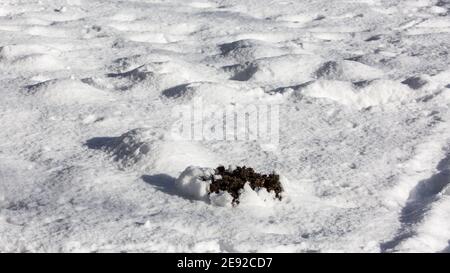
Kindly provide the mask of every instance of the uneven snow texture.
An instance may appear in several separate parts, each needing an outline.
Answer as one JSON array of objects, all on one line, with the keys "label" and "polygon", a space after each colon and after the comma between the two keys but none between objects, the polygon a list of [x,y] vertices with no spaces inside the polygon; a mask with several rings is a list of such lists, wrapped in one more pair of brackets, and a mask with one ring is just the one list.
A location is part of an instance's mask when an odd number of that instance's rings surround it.
[{"label": "uneven snow texture", "polygon": [[[0,9],[0,252],[142,252],[146,251],[275,252],[450,252],[450,145],[449,140],[450,66],[450,2],[446,0],[325,0],[309,1],[255,0],[128,0],[1,0]],[[220,105],[276,103],[280,105],[279,145],[269,152],[253,141],[178,141],[170,137],[174,107],[191,103],[201,98],[204,103]],[[275,171],[289,180],[283,200],[261,208],[252,191],[246,192],[250,204],[236,207],[224,206],[230,196],[213,196],[211,203],[196,199],[204,195],[204,185],[189,189],[191,195],[183,195],[184,180],[175,180],[189,165],[214,168],[219,164],[249,166],[266,173]]]},{"label": "uneven snow texture", "polygon": [[182,172],[180,176],[175,182],[176,187],[180,190],[180,192],[190,197],[200,200],[205,200],[205,201],[209,199],[209,189],[211,181],[204,179],[209,177],[215,173],[214,169],[197,167],[193,166],[189,166]]}]

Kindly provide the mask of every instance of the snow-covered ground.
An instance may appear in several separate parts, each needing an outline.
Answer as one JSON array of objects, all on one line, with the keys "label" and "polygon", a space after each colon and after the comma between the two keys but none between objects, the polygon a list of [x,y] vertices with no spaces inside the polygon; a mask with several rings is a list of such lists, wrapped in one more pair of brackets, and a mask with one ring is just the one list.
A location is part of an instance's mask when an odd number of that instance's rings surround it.
[{"label": "snow-covered ground", "polygon": [[[57,251],[117,252],[121,251],[196,252],[280,252],[448,252],[450,248],[450,0],[204,0],[1,0],[0,9],[0,251],[48,252]],[[175,121],[174,108],[200,99],[205,103],[225,106],[243,102],[253,105],[276,103],[279,107],[279,143],[270,149],[253,141],[182,141],[169,137]],[[234,207],[214,205],[187,195],[177,186],[177,176],[190,165],[211,168],[219,164],[250,166],[266,174],[275,170],[285,181],[285,198],[279,202],[247,202]]]}]

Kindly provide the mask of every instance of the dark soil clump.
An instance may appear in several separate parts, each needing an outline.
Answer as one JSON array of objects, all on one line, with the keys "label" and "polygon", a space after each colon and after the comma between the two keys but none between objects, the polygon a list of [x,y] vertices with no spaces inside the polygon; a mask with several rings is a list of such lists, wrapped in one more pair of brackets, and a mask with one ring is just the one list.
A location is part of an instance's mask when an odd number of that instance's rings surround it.
[{"label": "dark soil clump", "polygon": [[212,181],[210,188],[210,193],[219,193],[219,191],[227,191],[233,198],[232,204],[239,204],[239,197],[241,189],[243,189],[245,184],[248,182],[250,186],[253,190],[260,188],[265,188],[269,192],[275,192],[275,196],[280,200],[282,199],[281,193],[283,190],[280,180],[279,175],[274,173],[268,174],[264,174],[256,173],[252,168],[248,168],[245,166],[232,169],[227,169],[222,166],[220,166],[215,169],[215,175],[205,179]]}]

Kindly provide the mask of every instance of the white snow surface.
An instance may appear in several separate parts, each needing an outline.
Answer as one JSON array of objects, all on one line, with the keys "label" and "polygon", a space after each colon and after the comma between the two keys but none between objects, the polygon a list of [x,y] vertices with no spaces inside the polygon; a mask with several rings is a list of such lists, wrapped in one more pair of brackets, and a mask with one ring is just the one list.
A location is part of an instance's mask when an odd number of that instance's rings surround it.
[{"label": "white snow surface", "polygon": [[211,182],[208,178],[214,175],[214,169],[197,167],[193,166],[189,166],[181,173],[179,177],[175,182],[175,184],[179,191],[187,196],[200,200],[209,200],[209,187]]},{"label": "white snow surface", "polygon": [[[1,0],[0,9],[0,252],[406,252],[450,252],[450,246],[450,53],[449,1],[386,0],[360,1],[321,0],[313,1],[255,0],[126,0]],[[276,103],[280,106],[279,145],[268,151],[253,141],[180,141],[171,138],[174,107],[191,103],[199,98],[206,104],[223,105]],[[225,193],[207,195],[207,183],[200,183],[195,177],[220,165],[248,165],[263,173],[277,172],[288,181],[282,201],[269,202],[270,194],[251,190],[247,184],[240,206],[229,206],[230,196]]]}]

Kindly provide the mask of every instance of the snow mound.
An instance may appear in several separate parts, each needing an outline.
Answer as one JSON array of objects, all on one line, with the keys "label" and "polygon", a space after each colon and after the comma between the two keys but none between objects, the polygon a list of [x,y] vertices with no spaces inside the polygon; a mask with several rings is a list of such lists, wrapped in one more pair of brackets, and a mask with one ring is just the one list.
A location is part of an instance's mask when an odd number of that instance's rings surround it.
[{"label": "snow mound", "polygon": [[[276,199],[274,193],[269,192],[263,188],[256,189],[252,189],[249,183],[246,183],[241,191],[240,190],[239,205],[241,207],[271,207],[276,203]],[[233,197],[228,192],[224,191],[220,191],[219,193],[208,193],[209,201],[212,205],[220,207],[231,207],[232,205]]]},{"label": "snow mound", "polygon": [[269,192],[264,188],[260,188],[253,190],[250,185],[249,183],[246,183],[243,189],[241,190],[240,201],[239,205],[246,206],[270,206],[274,205],[276,198],[275,199],[275,194],[271,192]]},{"label": "snow mound", "polygon": [[123,168],[131,167],[138,162],[144,157],[149,154],[152,148],[151,144],[155,139],[157,137],[155,133],[147,129],[141,128],[137,128],[127,132],[118,137],[112,138],[94,139],[88,142],[88,147],[90,144],[93,148],[96,144],[100,148],[105,150],[110,153],[114,161],[119,162],[120,167]]},{"label": "snow mound", "polygon": [[61,70],[65,68],[64,64],[58,59],[52,55],[44,54],[36,54],[34,55],[30,55],[19,58],[15,60],[11,63],[12,67],[19,70],[30,71],[54,71]]},{"label": "snow mound", "polygon": [[67,105],[73,104],[94,103],[99,103],[113,100],[112,95],[102,90],[90,86],[80,81],[71,79],[65,79],[59,80],[51,80],[28,86],[28,92],[47,103],[51,103]]},{"label": "snow mound", "polygon": [[364,107],[373,106],[395,102],[402,102],[410,99],[413,93],[411,89],[407,86],[396,81],[386,80],[375,80],[370,84],[362,89],[360,93],[357,96],[357,100],[359,107]]},{"label": "snow mound", "polygon": [[219,45],[220,55],[224,57],[242,61],[243,60],[251,61],[252,60],[268,57],[272,57],[284,55],[288,53],[286,49],[278,47],[273,44],[257,40],[247,39],[243,39],[245,40],[240,40],[229,43],[226,43]]},{"label": "snow mound", "polygon": [[10,70],[10,69],[26,71],[53,71],[65,69],[65,67],[61,60],[56,57],[60,52],[59,50],[40,44],[15,44],[11,45],[6,45],[0,48],[0,63],[2,68]]},{"label": "snow mound", "polygon": [[141,59],[140,56],[133,58],[124,58],[116,60],[112,68],[118,72],[109,73],[104,77],[87,78],[85,81],[94,86],[104,89],[113,89],[123,91],[131,90],[137,87],[147,88],[157,90],[164,90],[179,85],[191,82],[215,79],[215,71],[208,67],[201,65],[194,65],[188,62],[167,60],[150,62],[142,65],[138,64]]},{"label": "snow mound", "polygon": [[247,64],[230,66],[226,68],[232,75],[231,79],[239,81],[248,81],[266,85],[286,84],[304,82],[313,79],[313,74],[320,66],[322,59],[316,55],[298,54],[292,54],[275,57],[263,58]]},{"label": "snow mound", "polygon": [[163,173],[173,175],[178,175],[187,165],[194,164],[202,164],[202,166],[212,166],[217,164],[216,158],[195,141],[178,140],[174,140],[170,137],[158,132],[159,131],[149,128],[135,128],[117,137],[99,137],[88,140],[86,144],[88,148],[102,150],[110,154],[113,161],[117,162],[120,169],[126,169],[133,168],[143,170],[150,170],[154,173]]},{"label": "snow mound", "polygon": [[211,81],[215,80],[217,78],[215,69],[204,65],[198,64],[194,64],[189,62],[178,60],[168,60],[170,61],[158,62],[153,62],[147,66],[149,70],[157,74],[159,78],[159,85],[162,90],[184,83],[206,81],[206,80]]},{"label": "snow mound", "polygon": [[351,83],[345,81],[323,80],[318,80],[307,85],[301,90],[301,94],[305,96],[317,98],[323,98],[338,102],[338,103],[349,106],[356,104],[356,94],[354,89]]},{"label": "snow mound", "polygon": [[176,180],[175,184],[178,190],[185,195],[194,199],[199,200],[208,201],[209,189],[211,182],[212,181],[204,179],[214,174],[214,169],[197,167],[193,166],[189,166],[184,170]]},{"label": "snow mound", "polygon": [[344,61],[328,61],[322,64],[319,69],[315,73],[315,78],[319,79],[330,80],[355,81],[372,80],[383,76],[383,72],[380,70],[358,62],[354,61],[342,60]]},{"label": "snow mound", "polygon": [[212,205],[220,207],[231,207],[232,205],[233,197],[229,193],[225,191],[222,191],[218,193],[209,193],[209,200]]},{"label": "snow mound", "polygon": [[360,89],[356,89],[354,85],[350,82],[327,80],[318,80],[306,86],[301,92],[302,95],[317,98],[322,98],[332,100],[344,105],[354,107],[360,109],[373,106],[397,102],[403,102],[411,97],[411,89],[405,85],[394,81],[386,80],[376,80],[370,83],[366,86]]},{"label": "snow mound", "polygon": [[36,54],[56,54],[60,53],[58,50],[44,45],[38,44],[14,44],[12,45],[7,45],[0,47],[0,59],[3,59],[12,60],[19,57]]},{"label": "snow mound", "polygon": [[106,88],[112,88],[118,90],[125,91],[129,90],[142,83],[147,83],[147,85],[152,85],[155,81],[155,73],[148,69],[147,66],[144,65],[125,72],[111,73],[107,74],[107,79],[104,80],[100,79],[86,79],[90,83],[99,86],[103,86]]},{"label": "snow mound", "polygon": [[193,82],[195,83],[183,84],[164,90],[162,94],[167,98],[175,99],[183,101],[190,101],[194,99],[202,99],[205,103],[222,105],[232,103],[241,103],[250,102],[268,97],[268,95],[260,88],[244,88],[239,85],[210,82]]}]

